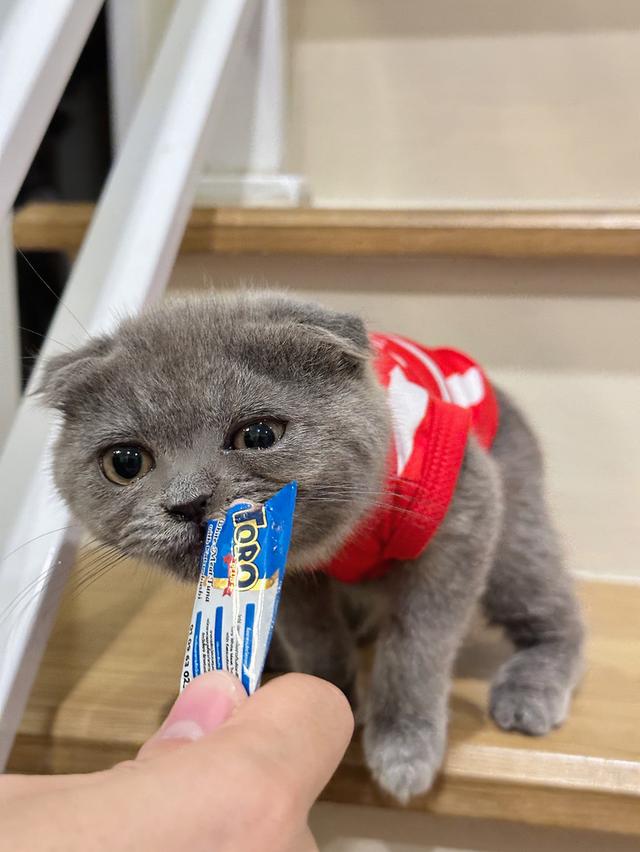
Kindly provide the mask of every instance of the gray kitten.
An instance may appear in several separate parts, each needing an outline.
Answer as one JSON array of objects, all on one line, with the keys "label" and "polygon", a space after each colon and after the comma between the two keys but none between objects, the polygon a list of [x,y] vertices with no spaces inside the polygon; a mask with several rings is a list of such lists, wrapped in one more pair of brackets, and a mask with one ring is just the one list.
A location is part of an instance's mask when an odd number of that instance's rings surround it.
[{"label": "gray kitten", "polygon": [[41,389],[47,403],[63,412],[63,427],[55,449],[55,479],[61,494],[94,536],[126,553],[160,563],[182,579],[197,579],[202,519],[241,496],[262,502],[289,480],[298,480],[299,493],[289,564],[278,623],[278,650],[287,654],[290,667],[331,679],[354,701],[357,638],[377,634],[374,664],[364,712],[364,748],[368,764],[379,785],[402,801],[429,788],[444,757],[451,668],[475,604],[481,599],[490,622],[502,625],[517,650],[496,674],[491,690],[490,713],[501,728],[539,735],[563,722],[580,669],[583,634],[580,613],[545,504],[541,452],[521,413],[499,391],[500,427],[490,453],[470,437],[452,503],[434,539],[415,562],[397,564],[384,578],[355,585],[342,584],[313,569],[330,561],[362,517],[384,498],[385,456],[392,436],[387,402],[372,369],[370,344],[361,320],[275,294],[256,292],[229,298],[212,296],[167,302],[123,323],[113,335],[92,340],[77,352],[58,356],[47,365]]}]

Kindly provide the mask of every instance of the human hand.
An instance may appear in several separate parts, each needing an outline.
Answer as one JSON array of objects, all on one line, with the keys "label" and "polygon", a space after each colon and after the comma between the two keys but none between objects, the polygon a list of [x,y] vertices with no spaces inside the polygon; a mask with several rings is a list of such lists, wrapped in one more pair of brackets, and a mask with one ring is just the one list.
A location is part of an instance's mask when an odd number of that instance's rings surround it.
[{"label": "human hand", "polygon": [[353,731],[353,718],[344,695],[328,683],[306,675],[289,674],[268,683],[248,699],[239,681],[224,672],[205,674],[193,681],[177,700],[160,730],[142,747],[136,759],[94,774],[44,777],[11,775],[0,777],[0,831],[3,847],[16,852],[54,852],[102,852],[109,850],[216,852],[307,852],[317,849],[307,825],[308,811],[339,763]]}]

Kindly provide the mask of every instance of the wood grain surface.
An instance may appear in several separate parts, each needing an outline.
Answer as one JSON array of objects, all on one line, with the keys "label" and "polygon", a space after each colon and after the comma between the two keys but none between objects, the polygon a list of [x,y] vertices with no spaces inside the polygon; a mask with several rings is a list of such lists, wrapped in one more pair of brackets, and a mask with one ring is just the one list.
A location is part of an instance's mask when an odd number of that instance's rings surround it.
[{"label": "wood grain surface", "polygon": [[[353,210],[310,208],[279,209],[221,208],[196,208],[191,213],[182,244],[183,252],[208,252],[227,255],[250,254],[350,256],[457,256],[514,258],[519,257],[640,257],[640,211],[521,211]],[[77,251],[91,219],[93,206],[89,204],[61,203],[31,203],[21,208],[14,217],[14,241],[23,250],[46,250]]]},{"label": "wood grain surface", "polygon": [[[451,703],[450,745],[445,767],[431,794],[413,801],[408,807],[440,814],[504,819],[534,824],[584,828],[640,835],[640,586],[584,581],[579,586],[590,629],[587,672],[565,726],[542,739],[499,732],[486,716],[488,678],[508,650],[497,634],[485,631],[470,641],[460,657]],[[59,773],[100,769],[134,755],[138,747],[157,727],[175,696],[192,601],[192,591],[146,568],[124,562],[77,594],[78,584],[88,577],[86,560],[70,585],[10,759],[11,771]],[[395,807],[371,782],[356,738],[323,797],[329,801]]]}]

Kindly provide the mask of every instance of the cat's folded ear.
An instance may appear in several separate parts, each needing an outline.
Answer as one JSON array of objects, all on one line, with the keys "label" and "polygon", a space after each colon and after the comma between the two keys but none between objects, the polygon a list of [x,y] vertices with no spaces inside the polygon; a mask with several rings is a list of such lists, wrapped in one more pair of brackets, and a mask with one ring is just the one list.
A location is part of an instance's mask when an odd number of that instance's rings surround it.
[{"label": "cat's folded ear", "polygon": [[[347,378],[357,378],[363,374],[371,353],[366,333],[361,338],[358,327],[343,327],[341,332],[310,322],[298,323],[290,321],[260,329],[254,338],[263,354],[261,360],[264,366],[275,374],[306,376],[310,377],[323,375],[330,379],[339,376]],[[267,347],[263,347],[264,342],[271,343]]]},{"label": "cat's folded ear", "polygon": [[301,356],[308,355],[316,367],[325,364],[331,371],[356,375],[362,371],[370,356],[370,346],[367,338],[362,342],[357,341],[351,334],[342,333],[314,324],[306,324],[299,328],[298,334],[299,352]]},{"label": "cat's folded ear", "polygon": [[335,371],[360,372],[371,356],[370,342],[364,323],[358,316],[329,310],[315,304],[298,303],[285,297],[280,300],[271,299],[271,318],[284,323],[294,351],[299,348],[303,354],[314,356],[317,364],[323,360]]},{"label": "cat's folded ear", "polygon": [[97,390],[99,386],[98,378],[104,367],[104,361],[112,346],[112,338],[101,337],[93,339],[81,348],[55,356],[47,361],[43,367],[35,393],[47,406],[60,410],[66,415],[71,415],[75,409],[85,401],[89,390]]},{"label": "cat's folded ear", "polygon": [[301,322],[312,328],[329,332],[355,359],[366,360],[370,353],[370,347],[369,340],[364,323],[358,316],[326,310],[318,306],[313,306]]}]

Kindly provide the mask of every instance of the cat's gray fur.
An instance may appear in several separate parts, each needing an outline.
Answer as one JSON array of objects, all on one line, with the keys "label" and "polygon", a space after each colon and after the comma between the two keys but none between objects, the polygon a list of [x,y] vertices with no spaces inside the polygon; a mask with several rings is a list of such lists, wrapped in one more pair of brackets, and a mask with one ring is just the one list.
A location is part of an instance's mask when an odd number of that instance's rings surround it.
[{"label": "cat's gray fur", "polygon": [[[279,618],[279,650],[287,653],[292,667],[334,680],[355,702],[356,636],[378,632],[371,682],[363,713],[365,757],[378,783],[402,801],[429,788],[442,761],[446,741],[447,703],[452,666],[475,604],[481,599],[489,620],[503,626],[517,650],[497,674],[491,690],[490,713],[501,727],[541,735],[563,721],[580,669],[583,630],[580,613],[545,504],[541,454],[534,436],[511,400],[499,392],[500,428],[490,455],[470,438],[452,506],[436,535],[418,561],[398,565],[381,580],[346,587],[311,569],[330,560],[359,519],[380,500],[391,427],[385,399],[372,372],[367,334],[360,319],[294,301],[281,294],[258,292],[227,298],[210,296],[169,302],[123,323],[116,333],[51,361],[41,387],[46,402],[62,411],[65,420],[55,451],[55,482],[72,509],[96,537],[130,554],[159,562],[182,578],[196,578],[200,541],[198,527],[169,513],[168,508],[207,494],[211,513],[240,496],[260,501],[294,478],[300,487],[288,572]],[[117,487],[103,477],[97,459],[106,446],[137,441],[151,450],[157,463],[153,472],[129,487]],[[224,451],[225,438],[237,423],[252,415],[278,417],[289,423],[282,441],[268,451]]]}]

